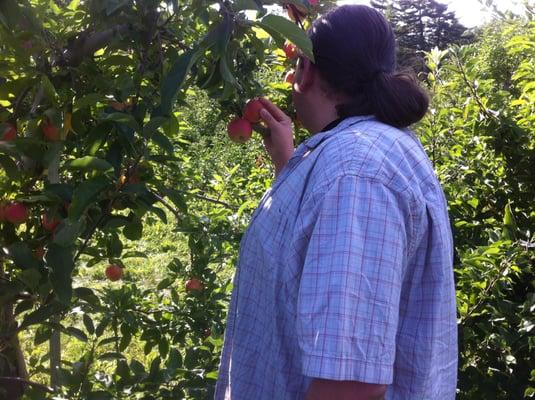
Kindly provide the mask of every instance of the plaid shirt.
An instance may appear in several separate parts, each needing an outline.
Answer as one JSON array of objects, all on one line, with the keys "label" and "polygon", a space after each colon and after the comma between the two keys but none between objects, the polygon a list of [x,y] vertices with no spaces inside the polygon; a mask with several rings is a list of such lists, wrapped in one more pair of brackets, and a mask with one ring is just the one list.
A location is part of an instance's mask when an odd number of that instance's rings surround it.
[{"label": "plaid shirt", "polygon": [[283,171],[263,197],[242,240],[230,308],[215,398],[239,400],[268,400],[303,399],[313,377],[335,380],[348,380],[389,385],[386,399],[455,399],[457,352],[456,306],[452,265],[453,245],[445,198],[431,165],[419,141],[411,131],[392,128],[369,117],[350,117],[332,129],[312,136],[299,146]]}]

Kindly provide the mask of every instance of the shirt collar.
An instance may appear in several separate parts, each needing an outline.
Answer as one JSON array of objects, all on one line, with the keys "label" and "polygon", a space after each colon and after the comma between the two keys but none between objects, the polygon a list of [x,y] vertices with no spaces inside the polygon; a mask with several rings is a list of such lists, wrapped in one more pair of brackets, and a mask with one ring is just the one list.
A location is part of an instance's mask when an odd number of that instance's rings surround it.
[{"label": "shirt collar", "polygon": [[[334,121],[321,131],[313,135],[305,140],[302,144],[309,149],[313,149],[326,139],[338,132],[343,130],[348,127],[362,121],[373,119],[375,117],[372,115],[365,115],[361,116],[357,116],[349,117],[338,122],[338,120]],[[331,125],[335,125],[332,128]]]}]

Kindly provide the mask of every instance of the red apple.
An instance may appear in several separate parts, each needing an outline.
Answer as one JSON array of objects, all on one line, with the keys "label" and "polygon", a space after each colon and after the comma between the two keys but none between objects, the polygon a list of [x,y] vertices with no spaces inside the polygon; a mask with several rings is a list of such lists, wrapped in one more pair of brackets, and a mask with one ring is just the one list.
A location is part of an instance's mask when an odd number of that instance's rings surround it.
[{"label": "red apple", "polygon": [[46,213],[42,215],[41,220],[42,225],[45,230],[50,232],[54,232],[59,224],[60,224],[61,220],[55,217],[51,217]]},{"label": "red apple", "polygon": [[294,79],[294,72],[295,71],[291,70],[287,72],[284,78],[284,82],[289,84],[292,85],[293,85]]},{"label": "red apple", "polygon": [[116,111],[120,112],[124,112],[128,107],[129,106],[125,103],[121,102],[114,101],[109,103],[109,105]]},{"label": "red apple", "polygon": [[111,281],[116,281],[122,278],[123,274],[123,270],[119,265],[115,264],[111,264],[109,265],[108,265],[105,271],[106,277]]},{"label": "red apple", "polygon": [[243,118],[236,118],[228,124],[227,128],[228,134],[231,140],[238,143],[243,143],[247,141],[251,138],[252,132],[252,128],[251,124],[247,119]]},{"label": "red apple", "polygon": [[6,127],[4,128],[2,133],[0,137],[0,140],[7,141],[11,141],[15,139],[17,135],[17,131],[15,126],[13,124],[9,123],[8,123]]},{"label": "red apple", "polygon": [[286,42],[283,47],[283,49],[287,58],[290,60],[296,59],[298,55],[298,51],[297,48],[294,44],[290,42]]},{"label": "red apple", "polygon": [[9,222],[16,225],[20,224],[24,222],[28,219],[28,211],[25,205],[21,203],[17,202],[11,202],[4,207],[4,218]]},{"label": "red apple", "polygon": [[253,99],[253,100],[248,101],[244,108],[243,113],[243,117],[247,120],[252,123],[256,123],[260,121],[261,117],[260,116],[260,111],[261,111],[263,107],[262,103],[258,100],[257,99]]},{"label": "red apple", "polygon": [[310,6],[315,7],[317,4],[318,6],[319,0],[308,0],[308,1],[310,5]]},{"label": "red apple", "polygon": [[33,48],[33,44],[32,40],[29,39],[22,42],[22,47],[27,50],[31,50]]},{"label": "red apple", "polygon": [[195,291],[202,292],[204,288],[204,287],[203,283],[198,279],[196,278],[192,278],[187,281],[185,286],[187,294],[188,293],[192,292],[190,291]]},{"label": "red apple", "polygon": [[58,127],[51,121],[48,119],[42,123],[41,127],[43,134],[46,139],[46,140],[54,142],[54,141],[58,141],[60,138],[60,131]]},{"label": "red apple", "polygon": [[212,333],[210,328],[206,328],[203,332],[203,336],[202,334],[203,339],[206,339],[211,336]]}]

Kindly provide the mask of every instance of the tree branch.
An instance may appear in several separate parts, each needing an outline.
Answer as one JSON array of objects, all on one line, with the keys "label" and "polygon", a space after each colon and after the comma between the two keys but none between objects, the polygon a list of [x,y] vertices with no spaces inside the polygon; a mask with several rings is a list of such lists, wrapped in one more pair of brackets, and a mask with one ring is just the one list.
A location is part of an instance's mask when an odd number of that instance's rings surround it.
[{"label": "tree branch", "polygon": [[182,218],[179,212],[168,203],[164,198],[154,191],[149,189],[149,190],[158,200],[163,205],[170,211],[174,214],[177,219],[177,220],[181,220]]},{"label": "tree branch", "polygon": [[103,31],[91,33],[85,31],[81,33],[76,39],[72,40],[68,47],[61,56],[60,60],[55,61],[57,65],[75,67],[79,65],[85,58],[91,56],[99,49],[103,47],[119,34],[121,34],[131,30],[131,24],[122,24]]},{"label": "tree branch", "polygon": [[0,382],[5,381],[10,382],[17,382],[26,385],[32,386],[49,393],[55,393],[53,389],[52,388],[42,384],[18,377],[4,377],[0,376]]}]

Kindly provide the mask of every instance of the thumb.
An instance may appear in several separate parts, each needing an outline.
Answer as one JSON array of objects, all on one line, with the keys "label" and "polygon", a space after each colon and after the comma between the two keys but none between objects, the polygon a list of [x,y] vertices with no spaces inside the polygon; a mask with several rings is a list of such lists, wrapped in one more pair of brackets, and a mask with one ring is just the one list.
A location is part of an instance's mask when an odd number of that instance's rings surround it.
[{"label": "thumb", "polygon": [[272,126],[277,122],[273,116],[264,108],[260,110],[260,116],[262,119],[268,126]]}]

